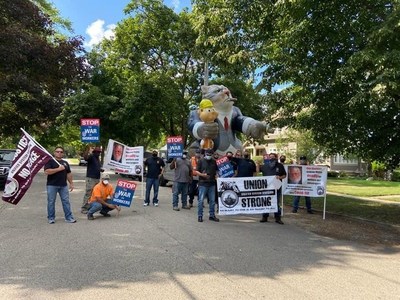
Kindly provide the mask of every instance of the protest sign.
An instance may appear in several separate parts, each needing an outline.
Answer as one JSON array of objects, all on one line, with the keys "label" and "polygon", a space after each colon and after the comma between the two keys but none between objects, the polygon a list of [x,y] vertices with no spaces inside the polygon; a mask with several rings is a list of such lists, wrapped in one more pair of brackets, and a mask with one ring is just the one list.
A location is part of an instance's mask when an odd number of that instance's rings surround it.
[{"label": "protest sign", "polygon": [[218,176],[222,178],[233,177],[234,173],[234,171],[233,167],[228,158],[229,157],[224,156],[216,160],[216,162],[218,169]]},{"label": "protest sign", "polygon": [[117,182],[117,184],[112,201],[113,204],[121,206],[130,207],[133,199],[136,187],[136,184],[132,181],[123,180],[119,179]]},{"label": "protest sign", "polygon": [[317,197],[323,197],[326,195],[327,175],[327,166],[303,165],[284,165],[288,175],[284,181],[283,192],[284,195],[302,196]]},{"label": "protest sign", "polygon": [[100,119],[82,119],[80,120],[81,124],[81,141],[84,143],[92,143],[99,142],[100,140]]},{"label": "protest sign", "polygon": [[180,157],[181,158],[183,154],[183,138],[180,136],[172,136],[167,138],[167,158],[176,158]]},{"label": "protest sign", "polygon": [[273,212],[278,212],[278,206],[277,191],[281,186],[281,182],[274,176],[263,176],[263,177],[219,178],[217,180],[217,187],[219,206],[219,214],[222,215],[250,214],[259,214]]},{"label": "protest sign", "polygon": [[108,169],[120,174],[139,175],[143,176],[143,162],[144,150],[143,146],[133,147],[128,146],[121,143],[117,141],[110,139],[108,143],[107,149],[103,164],[104,168]]}]

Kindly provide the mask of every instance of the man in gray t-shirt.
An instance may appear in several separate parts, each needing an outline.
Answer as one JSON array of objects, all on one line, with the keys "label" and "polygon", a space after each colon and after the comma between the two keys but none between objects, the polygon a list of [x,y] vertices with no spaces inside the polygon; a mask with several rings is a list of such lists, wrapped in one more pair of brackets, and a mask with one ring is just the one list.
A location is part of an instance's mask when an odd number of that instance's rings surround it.
[{"label": "man in gray t-shirt", "polygon": [[182,209],[191,209],[187,204],[187,197],[189,184],[192,179],[192,168],[191,163],[189,159],[187,159],[187,153],[186,150],[183,154],[182,158],[174,159],[172,163],[170,164],[170,168],[175,170],[174,184],[173,189],[173,197],[172,202],[173,206],[173,210],[179,211],[179,206],[178,208],[179,200],[179,194],[181,194]]}]

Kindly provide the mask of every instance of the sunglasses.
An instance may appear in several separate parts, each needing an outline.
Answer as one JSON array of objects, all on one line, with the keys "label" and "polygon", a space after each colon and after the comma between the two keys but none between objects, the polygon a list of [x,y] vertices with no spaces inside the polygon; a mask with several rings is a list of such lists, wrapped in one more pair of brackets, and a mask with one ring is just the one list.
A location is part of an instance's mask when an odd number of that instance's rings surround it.
[{"label": "sunglasses", "polygon": [[54,151],[57,153],[64,153],[64,151]]}]

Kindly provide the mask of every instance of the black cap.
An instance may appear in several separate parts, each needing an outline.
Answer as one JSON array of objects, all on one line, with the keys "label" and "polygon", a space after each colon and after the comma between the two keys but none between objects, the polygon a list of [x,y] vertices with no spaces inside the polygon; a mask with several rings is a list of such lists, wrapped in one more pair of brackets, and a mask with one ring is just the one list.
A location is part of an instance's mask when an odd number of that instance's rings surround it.
[{"label": "black cap", "polygon": [[300,156],[300,160],[307,160],[306,156]]}]

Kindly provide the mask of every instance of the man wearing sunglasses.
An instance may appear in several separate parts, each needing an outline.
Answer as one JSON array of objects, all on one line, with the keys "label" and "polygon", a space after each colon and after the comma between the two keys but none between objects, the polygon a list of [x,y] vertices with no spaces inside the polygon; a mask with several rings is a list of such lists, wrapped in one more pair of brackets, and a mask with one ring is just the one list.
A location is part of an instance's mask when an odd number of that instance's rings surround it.
[{"label": "man wearing sunglasses", "polygon": [[[67,161],[63,160],[64,150],[62,147],[56,147],[54,152],[54,156],[55,160],[51,159],[44,167],[44,171],[47,176],[47,199],[48,203],[47,207],[48,215],[48,220],[49,224],[55,224],[55,203],[58,192],[60,196],[64,213],[65,221],[69,223],[75,223],[76,221],[72,214],[69,197],[69,191],[73,191],[73,179],[70,167]],[[69,189],[68,191],[68,186],[67,181],[69,184]]]}]

